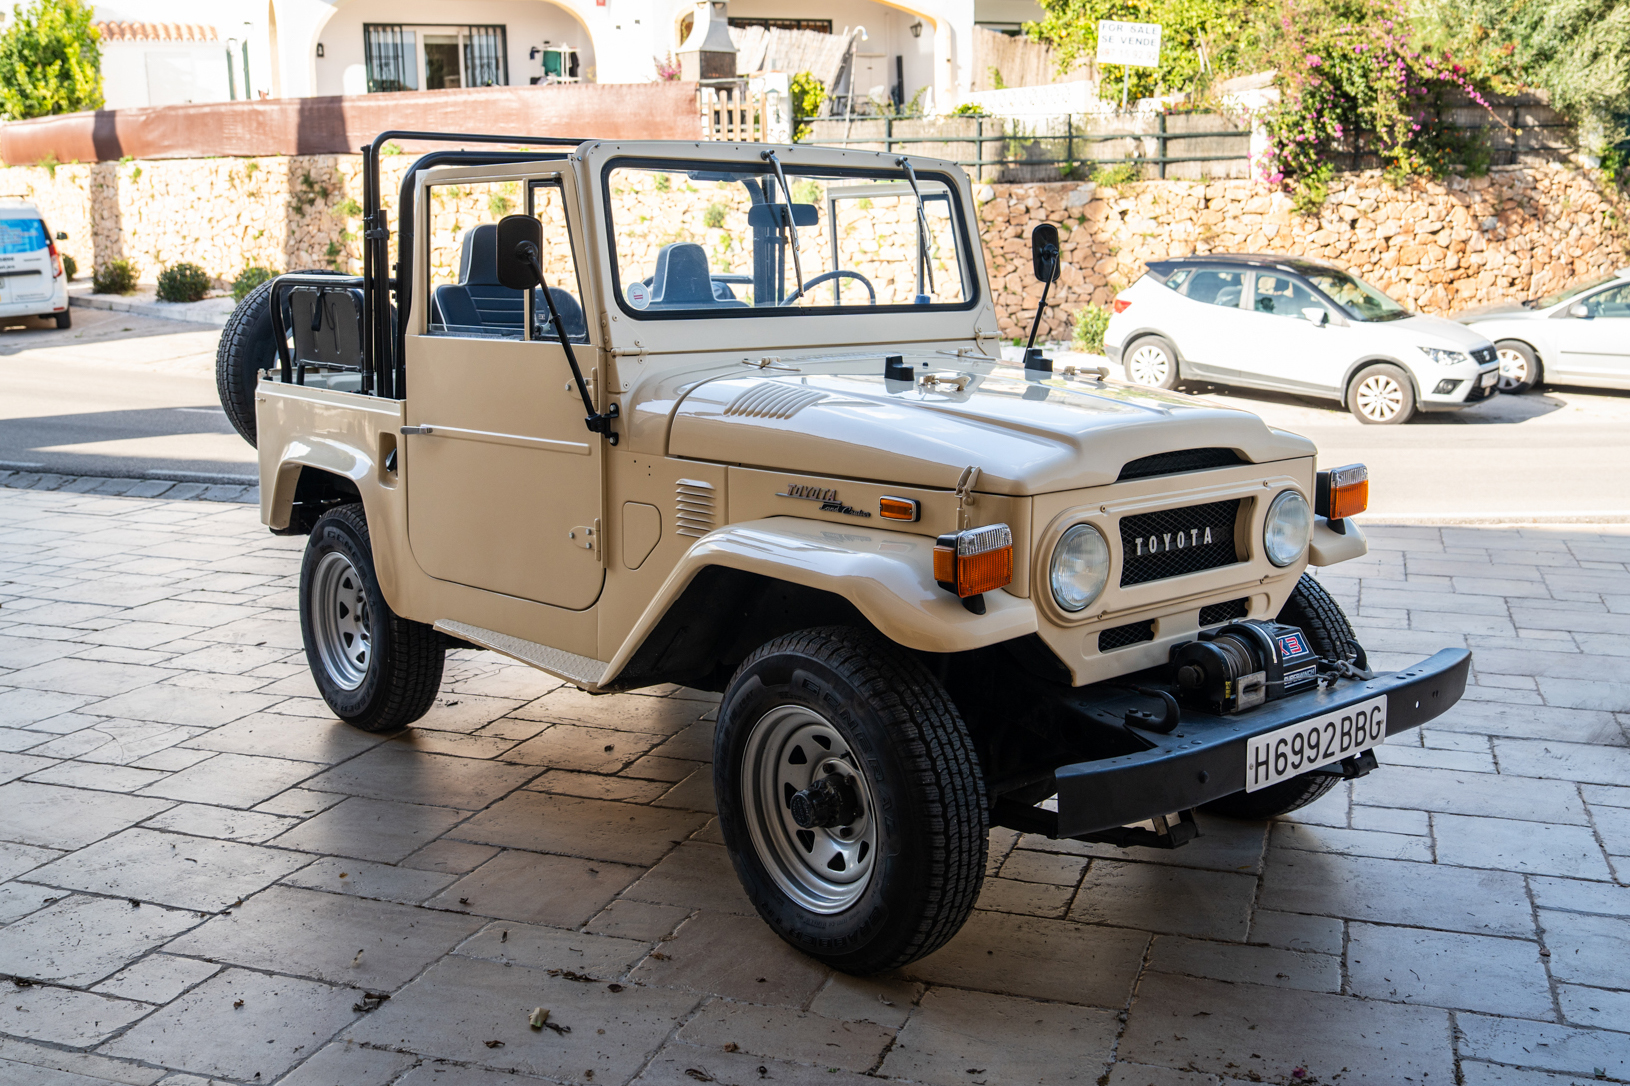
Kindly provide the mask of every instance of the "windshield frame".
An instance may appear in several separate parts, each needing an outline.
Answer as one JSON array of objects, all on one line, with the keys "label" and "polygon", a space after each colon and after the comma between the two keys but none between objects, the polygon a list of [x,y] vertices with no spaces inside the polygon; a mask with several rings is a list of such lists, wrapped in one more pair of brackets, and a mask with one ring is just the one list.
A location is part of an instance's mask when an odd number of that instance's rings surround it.
[{"label": "windshield frame", "polygon": [[[1316,268],[1302,267],[1295,270],[1317,294],[1326,299],[1349,319],[1361,323],[1384,323],[1408,318],[1415,314],[1380,288],[1367,282],[1353,272],[1337,267],[1322,267]],[[1355,311],[1348,305],[1339,301],[1319,284],[1316,275],[1344,276],[1359,286],[1360,290],[1366,289],[1385,298],[1398,308],[1395,312],[1391,311],[1372,316]]]},{"label": "windshield frame", "polygon": [[[875,314],[939,314],[971,311],[984,304],[981,266],[968,229],[968,215],[956,177],[942,170],[917,169],[918,181],[931,180],[943,185],[951,208],[959,269],[964,285],[964,301],[952,303],[874,305],[748,306],[740,308],[671,310],[637,309],[629,304],[624,294],[612,210],[611,173],[618,168],[634,168],[682,174],[695,170],[707,172],[741,172],[775,178],[774,168],[768,161],[696,159],[616,155],[600,165],[599,189],[602,206],[602,225],[610,278],[607,294],[623,314],[636,321],[662,321],[737,320],[775,316],[851,316]],[[906,183],[906,170],[884,166],[845,167],[782,162],[783,169],[803,175],[814,173],[826,179],[848,178]],[[817,227],[816,245],[825,241],[825,227]]]}]

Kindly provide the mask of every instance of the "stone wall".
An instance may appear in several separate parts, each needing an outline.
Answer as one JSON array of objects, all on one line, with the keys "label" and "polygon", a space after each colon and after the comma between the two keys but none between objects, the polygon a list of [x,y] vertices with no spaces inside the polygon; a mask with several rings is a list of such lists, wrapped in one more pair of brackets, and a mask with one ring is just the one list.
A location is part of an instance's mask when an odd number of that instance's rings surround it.
[{"label": "stone wall", "polygon": [[[1145,261],[1192,252],[1274,252],[1334,259],[1423,312],[1448,313],[1490,302],[1541,295],[1630,263],[1630,202],[1590,174],[1558,165],[1496,168],[1487,176],[1393,187],[1375,173],[1339,175],[1318,215],[1297,215],[1288,196],[1251,181],[1146,181],[1111,188],[1073,182],[976,186],[980,225],[1004,336],[1024,336],[1041,290],[1031,271],[1028,234],[1042,220],[1057,223],[1064,238],[1064,267],[1042,326],[1046,339],[1068,339],[1078,308],[1106,304],[1141,273]],[[131,259],[141,280],[152,282],[165,265],[192,260],[224,287],[246,266],[257,264],[277,270],[330,267],[360,272],[361,159],[351,154],[286,157],[135,161],[0,169],[0,194],[37,202],[53,228],[70,234],[61,247],[78,262],[82,276],[116,258]],[[493,193],[470,186],[446,207],[453,215],[432,236],[438,280],[457,268],[457,232],[469,223],[495,220]],[[716,201],[708,192],[661,191],[644,182],[621,196],[648,224],[648,252],[694,214],[675,214],[675,201]],[[912,237],[910,210],[877,204],[870,224],[840,222],[842,238],[875,227],[881,262]],[[749,270],[724,238],[746,232],[742,210],[729,206],[722,227],[696,231],[720,270]],[[401,154],[382,161],[382,187],[393,218],[402,175],[413,159]],[[884,278],[858,251],[853,266]],[[501,194],[518,207],[518,189]]]},{"label": "stone wall", "polygon": [[1064,272],[1051,291],[1042,336],[1068,339],[1076,310],[1088,304],[1108,305],[1116,293],[1138,277],[1149,260],[1198,252],[1271,252],[1335,260],[1422,313],[1447,314],[1490,302],[1539,296],[1630,264],[1630,202],[1594,175],[1559,165],[1495,168],[1486,176],[1392,186],[1376,172],[1338,175],[1317,215],[1296,214],[1289,196],[1249,181],[1148,181],[1112,188],[1079,183],[978,186],[982,235],[998,302],[1000,331],[1006,336],[1026,335],[1042,286],[1034,279],[1028,238],[1034,224],[1051,220],[1063,234]]}]

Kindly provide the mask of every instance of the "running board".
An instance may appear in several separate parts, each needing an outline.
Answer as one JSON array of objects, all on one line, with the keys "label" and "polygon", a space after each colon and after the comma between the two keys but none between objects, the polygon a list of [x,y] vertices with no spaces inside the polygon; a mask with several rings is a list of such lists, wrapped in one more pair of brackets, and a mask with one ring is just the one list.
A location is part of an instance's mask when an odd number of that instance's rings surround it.
[{"label": "running board", "polygon": [[450,620],[439,620],[434,623],[435,629],[504,655],[592,691],[597,689],[608,667],[607,663],[501,633]]}]

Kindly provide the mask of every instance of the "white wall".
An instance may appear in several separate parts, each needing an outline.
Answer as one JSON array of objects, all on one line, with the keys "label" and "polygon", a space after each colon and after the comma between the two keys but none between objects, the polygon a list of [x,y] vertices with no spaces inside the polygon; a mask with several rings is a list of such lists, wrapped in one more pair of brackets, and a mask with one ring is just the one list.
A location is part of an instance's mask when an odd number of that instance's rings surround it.
[{"label": "white wall", "polygon": [[[904,95],[907,102],[920,88],[934,86],[934,26],[932,21],[910,12],[866,0],[821,0],[817,3],[800,0],[730,0],[730,17],[767,18],[810,18],[831,19],[833,33],[840,36],[846,28],[866,27],[868,39],[857,44],[856,96],[863,98],[877,85],[884,87],[881,96],[886,99],[895,82],[895,55],[903,57]],[[912,37],[908,27],[917,22],[923,23],[921,37]]]},{"label": "white wall", "polygon": [[[199,77],[218,81],[219,97],[194,97],[194,102],[228,99],[225,51],[231,41],[239,98],[246,97],[242,74],[242,52],[240,42],[246,38],[250,45],[250,97],[257,97],[262,90],[269,95],[274,91],[272,56],[268,47],[267,28],[270,0],[99,0],[94,6],[94,21],[195,24],[215,27],[218,43],[104,42],[104,82],[117,81],[121,87],[134,86],[136,77],[129,74],[136,62],[109,54],[127,47],[152,50],[196,50],[196,63],[211,74]],[[123,89],[117,99],[111,90],[108,94],[108,108],[141,104],[130,100]],[[211,48],[220,58],[218,68],[204,53]],[[137,82],[147,84],[145,59],[137,65],[145,72]],[[172,104],[156,101],[150,104]]]}]

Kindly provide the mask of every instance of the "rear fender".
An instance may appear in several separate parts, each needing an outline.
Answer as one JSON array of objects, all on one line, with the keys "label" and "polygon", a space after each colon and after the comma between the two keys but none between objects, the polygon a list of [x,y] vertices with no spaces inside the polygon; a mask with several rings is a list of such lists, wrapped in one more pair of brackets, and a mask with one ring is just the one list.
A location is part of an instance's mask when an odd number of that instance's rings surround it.
[{"label": "rear fender", "polygon": [[985,594],[986,614],[976,615],[934,581],[932,570],[933,539],[908,533],[849,527],[791,517],[775,517],[730,525],[701,538],[675,567],[607,668],[602,685],[611,683],[700,573],[713,566],[734,569],[833,594],[847,601],[884,636],[906,648],[935,653],[961,652],[1033,634],[1038,628],[1034,603],[999,590]]}]

